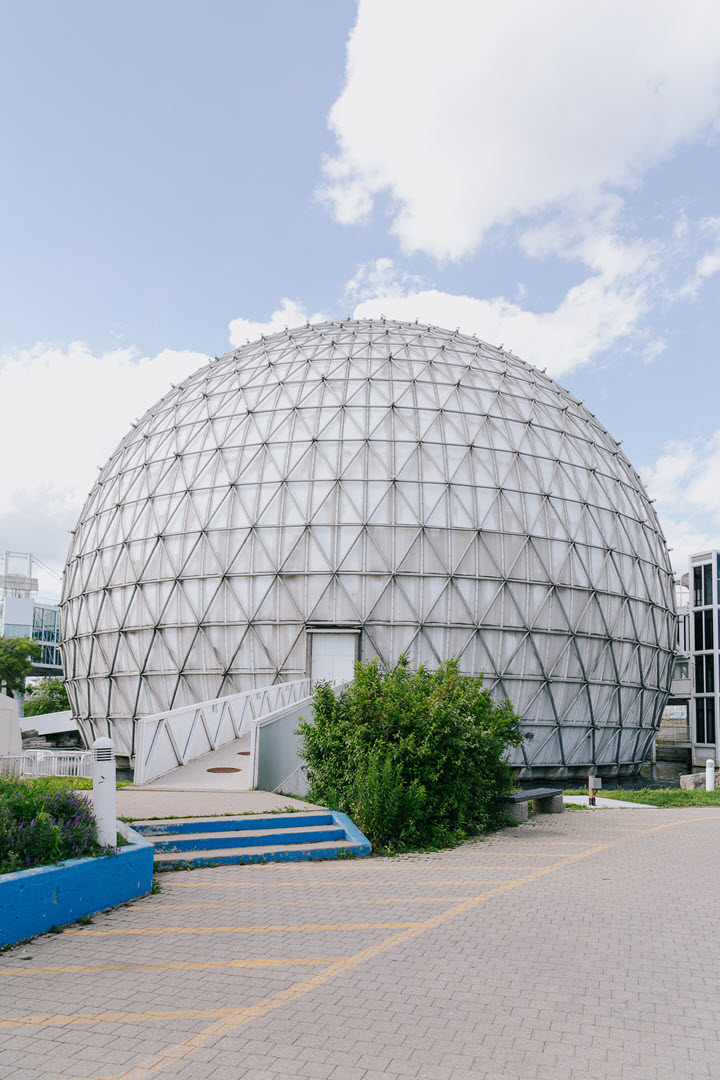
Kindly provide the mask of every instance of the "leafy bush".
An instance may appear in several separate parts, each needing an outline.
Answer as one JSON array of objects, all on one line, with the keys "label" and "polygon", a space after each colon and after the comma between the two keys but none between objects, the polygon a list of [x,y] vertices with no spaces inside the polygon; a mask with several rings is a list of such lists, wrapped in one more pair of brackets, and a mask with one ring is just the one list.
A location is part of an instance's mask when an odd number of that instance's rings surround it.
[{"label": "leafy bush", "polygon": [[61,678],[44,678],[36,687],[32,688],[29,696],[25,699],[23,709],[25,716],[35,716],[71,709],[64,682]]},{"label": "leafy bush", "polygon": [[301,750],[310,784],[310,800],[347,813],[377,848],[389,851],[436,848],[458,842],[467,836],[503,825],[507,820],[507,795],[513,791],[512,771],[506,759],[507,748],[521,744],[519,721],[509,701],[496,703],[484,687],[482,676],[461,676],[457,660],[448,660],[437,670],[412,670],[405,656],[390,670],[375,661],[356,665],[354,681],[337,698],[327,683],[315,688],[313,722],[300,721]]},{"label": "leafy bush", "polygon": [[16,638],[0,637],[0,691],[9,695],[16,691],[22,693],[24,690],[26,677],[32,673],[32,660],[40,660],[42,653],[42,648],[37,642],[24,638]]},{"label": "leafy bush", "polygon": [[107,854],[107,850],[98,844],[96,825],[91,806],[86,797],[70,790],[58,791],[37,782],[29,783],[13,778],[0,778],[0,874],[54,863],[65,859],[87,857]]}]

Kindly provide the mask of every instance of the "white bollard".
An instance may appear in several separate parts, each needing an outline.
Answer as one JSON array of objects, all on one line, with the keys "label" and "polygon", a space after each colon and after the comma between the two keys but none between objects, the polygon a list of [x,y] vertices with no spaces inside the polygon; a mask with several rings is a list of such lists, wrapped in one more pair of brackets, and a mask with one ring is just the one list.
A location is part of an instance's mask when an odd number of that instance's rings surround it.
[{"label": "white bollard", "polygon": [[101,845],[116,847],[117,843],[116,806],[116,769],[113,740],[104,737],[96,739],[93,745],[93,807],[97,825],[98,840]]},{"label": "white bollard", "polygon": [[715,761],[712,759],[706,759],[706,768],[705,791],[715,791]]}]

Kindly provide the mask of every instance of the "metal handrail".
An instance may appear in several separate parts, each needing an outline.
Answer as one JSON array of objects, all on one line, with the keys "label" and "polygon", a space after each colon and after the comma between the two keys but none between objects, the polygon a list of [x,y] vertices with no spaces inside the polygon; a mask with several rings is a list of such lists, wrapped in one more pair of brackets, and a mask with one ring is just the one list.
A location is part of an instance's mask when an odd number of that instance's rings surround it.
[{"label": "metal handrail", "polygon": [[310,695],[310,680],[306,678],[291,682],[279,683],[141,718],[136,723],[136,739],[134,781],[136,786],[143,785],[248,733],[253,722]]}]

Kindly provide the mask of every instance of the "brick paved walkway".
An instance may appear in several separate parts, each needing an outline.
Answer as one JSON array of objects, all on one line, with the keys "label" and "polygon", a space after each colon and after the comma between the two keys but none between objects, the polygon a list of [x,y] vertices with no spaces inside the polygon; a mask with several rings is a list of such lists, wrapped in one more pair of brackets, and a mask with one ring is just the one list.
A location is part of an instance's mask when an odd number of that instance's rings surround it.
[{"label": "brick paved walkway", "polygon": [[94,1077],[128,1080],[402,1080],[587,1080],[720,1077],[718,1023],[720,971],[716,908],[720,889],[720,810],[574,812],[540,819],[446,853],[390,859],[207,869],[162,875],[163,892],[56,936],[48,935],[0,957],[0,1080],[71,1080]]}]

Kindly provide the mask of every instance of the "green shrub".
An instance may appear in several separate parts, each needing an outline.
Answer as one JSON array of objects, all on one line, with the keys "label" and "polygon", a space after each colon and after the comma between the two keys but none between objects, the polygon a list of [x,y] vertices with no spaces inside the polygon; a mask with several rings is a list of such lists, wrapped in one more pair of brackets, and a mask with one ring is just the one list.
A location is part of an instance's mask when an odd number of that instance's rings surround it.
[{"label": "green shrub", "polygon": [[309,800],[347,813],[378,849],[396,851],[447,846],[479,832],[507,823],[507,795],[513,791],[512,771],[506,759],[507,748],[521,744],[519,721],[509,701],[496,703],[484,687],[482,676],[461,676],[457,660],[448,660],[437,670],[412,670],[405,656],[391,669],[384,668],[376,661],[356,665],[354,681],[337,698],[327,683],[315,688],[313,721],[300,721],[301,750],[310,784]]},{"label": "green shrub", "polygon": [[59,791],[48,784],[36,781],[27,782],[13,778],[0,778],[0,874],[51,864],[66,859],[87,857],[106,854],[108,850],[98,845],[96,824],[90,803],[86,797],[69,790]]},{"label": "green shrub", "polygon": [[26,717],[67,710],[71,708],[63,680],[59,678],[45,678],[36,686],[29,689],[29,696],[25,698],[23,710]]}]

